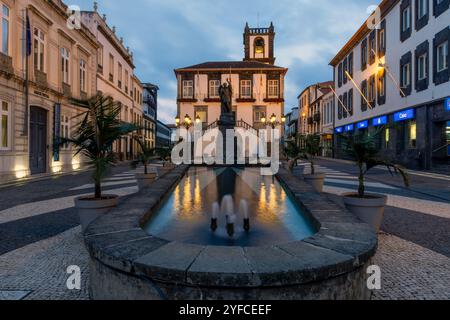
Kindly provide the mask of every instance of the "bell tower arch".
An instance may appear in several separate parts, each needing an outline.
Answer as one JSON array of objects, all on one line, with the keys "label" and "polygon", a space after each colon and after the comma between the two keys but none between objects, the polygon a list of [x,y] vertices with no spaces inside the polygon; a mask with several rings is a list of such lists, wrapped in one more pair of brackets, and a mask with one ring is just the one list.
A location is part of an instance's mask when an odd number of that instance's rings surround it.
[{"label": "bell tower arch", "polygon": [[273,65],[275,63],[274,50],[274,44],[275,32],[273,23],[272,22],[268,28],[250,28],[247,22],[246,24],[244,34],[244,48],[245,54],[244,61],[257,61]]}]

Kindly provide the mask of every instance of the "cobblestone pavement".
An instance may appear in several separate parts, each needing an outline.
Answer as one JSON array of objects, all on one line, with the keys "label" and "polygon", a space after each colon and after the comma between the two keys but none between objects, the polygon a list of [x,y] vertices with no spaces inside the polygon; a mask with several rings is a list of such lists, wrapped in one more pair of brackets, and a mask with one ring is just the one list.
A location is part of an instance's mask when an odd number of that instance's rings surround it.
[{"label": "cobblestone pavement", "polygon": [[[33,194],[25,203],[18,200],[10,189],[6,189],[10,197],[10,201],[0,201],[0,295],[0,299],[51,299],[55,300],[76,299],[88,299],[88,257],[73,210],[73,196],[92,192],[92,185],[85,183],[90,179],[88,175],[80,175],[65,181],[48,181],[60,188],[58,192],[49,187],[42,186],[40,196]],[[450,299],[450,244],[449,237],[450,203],[428,195],[415,193],[391,184],[387,185],[376,180],[369,180],[369,191],[389,193],[389,206],[386,211],[386,219],[380,239],[379,249],[374,261],[382,269],[382,290],[374,292],[374,299]],[[332,199],[342,205],[337,195],[355,189],[356,179],[345,170],[337,170],[328,164],[320,169],[327,172],[326,191]],[[125,196],[137,191],[133,172],[125,168],[120,168],[108,179],[106,187],[111,191]],[[66,282],[69,276],[66,272],[67,266],[76,265],[81,268],[82,276],[81,290],[72,291],[67,289]],[[29,185],[24,185],[16,197],[24,195]],[[31,186],[31,190],[39,190],[40,182]],[[3,232],[10,232],[6,239]],[[13,245],[1,245],[6,242]]]}]

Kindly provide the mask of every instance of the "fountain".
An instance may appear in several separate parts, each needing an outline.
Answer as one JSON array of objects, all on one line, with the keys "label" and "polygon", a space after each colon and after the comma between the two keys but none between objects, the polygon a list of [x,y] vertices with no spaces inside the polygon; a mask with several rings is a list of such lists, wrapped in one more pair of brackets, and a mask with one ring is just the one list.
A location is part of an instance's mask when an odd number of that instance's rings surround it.
[{"label": "fountain", "polygon": [[240,203],[240,212],[244,218],[244,230],[247,232],[251,231],[250,230],[250,221],[248,209],[248,201],[244,199],[242,199]]},{"label": "fountain", "polygon": [[213,204],[212,211],[211,225],[211,229],[214,233],[217,230],[218,226],[218,218],[220,211],[220,207],[218,202],[216,202]]}]

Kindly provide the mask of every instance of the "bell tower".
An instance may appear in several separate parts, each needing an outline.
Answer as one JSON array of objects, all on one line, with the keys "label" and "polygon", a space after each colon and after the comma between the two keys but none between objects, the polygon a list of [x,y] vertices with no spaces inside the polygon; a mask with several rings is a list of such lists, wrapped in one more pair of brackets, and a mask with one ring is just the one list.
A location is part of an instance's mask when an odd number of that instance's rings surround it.
[{"label": "bell tower", "polygon": [[268,28],[250,28],[247,22],[246,24],[244,34],[244,48],[245,54],[244,61],[256,61],[265,63],[273,65],[275,63],[274,50],[274,44],[275,32],[273,23],[272,22]]}]

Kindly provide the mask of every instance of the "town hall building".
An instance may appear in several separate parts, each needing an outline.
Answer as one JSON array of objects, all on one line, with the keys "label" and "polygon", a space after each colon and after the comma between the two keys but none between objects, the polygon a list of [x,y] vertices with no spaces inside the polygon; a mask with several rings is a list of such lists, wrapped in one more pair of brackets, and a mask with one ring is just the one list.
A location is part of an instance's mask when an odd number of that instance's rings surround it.
[{"label": "town hall building", "polygon": [[265,128],[269,121],[280,123],[280,130],[284,112],[284,80],[288,69],[275,65],[274,45],[275,31],[273,24],[266,28],[251,28],[246,24],[244,34],[244,61],[207,62],[175,70],[178,86],[177,109],[177,124],[189,118],[193,122],[202,122],[204,129],[215,126],[219,121],[221,114],[221,102],[219,90],[221,85],[230,81],[232,88],[232,112],[236,121],[236,127],[259,130]]}]

